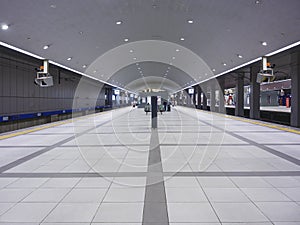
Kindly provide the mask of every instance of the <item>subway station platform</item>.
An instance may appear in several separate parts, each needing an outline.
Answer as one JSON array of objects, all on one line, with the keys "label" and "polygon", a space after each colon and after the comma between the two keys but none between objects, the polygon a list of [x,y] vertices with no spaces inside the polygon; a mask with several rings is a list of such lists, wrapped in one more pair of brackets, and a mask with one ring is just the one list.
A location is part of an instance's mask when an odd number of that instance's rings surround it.
[{"label": "subway station platform", "polygon": [[176,225],[296,225],[300,224],[300,134],[299,130],[280,126],[253,122],[237,117],[231,117],[184,107],[176,106],[170,111],[158,116],[158,129],[151,129],[151,115],[145,115],[143,109],[128,107],[10,133],[0,135],[0,224],[44,225],[63,225],[67,224],[82,225],[117,225],[121,224],[140,225],[163,225],[167,224]]}]

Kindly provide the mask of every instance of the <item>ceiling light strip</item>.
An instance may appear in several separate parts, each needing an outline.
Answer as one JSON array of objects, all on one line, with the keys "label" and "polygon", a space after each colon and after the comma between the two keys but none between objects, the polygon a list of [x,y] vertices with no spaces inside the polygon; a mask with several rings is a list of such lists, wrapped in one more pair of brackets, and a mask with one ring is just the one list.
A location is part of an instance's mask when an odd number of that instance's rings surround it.
[{"label": "ceiling light strip", "polygon": [[[173,93],[176,93],[180,91],[184,90],[191,87],[205,82],[223,75],[229,73],[233,71],[241,68],[253,63],[260,61],[263,58],[261,57],[255,59],[245,63],[233,68],[218,74],[214,76],[201,81],[192,85],[188,87],[185,87]],[[299,41],[279,49],[270,53],[266,54],[265,56],[269,57],[287,50],[297,46],[300,45],[300,41]]]},{"label": "ceiling light strip", "polygon": [[43,60],[44,58],[40,56],[29,52],[19,48],[13,46],[8,44],[1,41],[0,40],[0,45],[5,47],[16,51],[27,55],[33,57],[37,59]]},{"label": "ceiling light strip", "polygon": [[[89,78],[94,80],[99,81],[105,84],[107,84],[111,86],[116,87],[122,90],[126,91],[130,93],[137,94],[133,92],[117,86],[109,83],[105,81],[101,80],[89,75],[76,70],[60,64],[55,62],[51,60],[49,60],[49,64],[50,63],[57,66],[73,72]],[[0,46],[2,46],[16,51],[32,57],[40,60],[44,60],[45,58],[38,55],[34,54],[22,49],[11,45],[4,42],[0,41]]]}]

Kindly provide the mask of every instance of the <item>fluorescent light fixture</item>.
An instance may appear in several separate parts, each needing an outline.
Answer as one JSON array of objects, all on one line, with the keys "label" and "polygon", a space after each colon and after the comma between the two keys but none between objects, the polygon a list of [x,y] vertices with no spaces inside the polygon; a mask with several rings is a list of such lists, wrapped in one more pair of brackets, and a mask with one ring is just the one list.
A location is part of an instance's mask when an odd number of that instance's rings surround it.
[{"label": "fluorescent light fixture", "polygon": [[4,24],[2,24],[1,27],[2,30],[8,30],[9,26],[10,25]]},{"label": "fluorescent light fixture", "polygon": [[223,66],[227,66],[227,64],[225,63],[223,63]]},{"label": "fluorescent light fixture", "polygon": [[264,46],[267,46],[267,42],[264,41],[260,43]]},{"label": "fluorescent light fixture", "polygon": [[117,25],[121,25],[122,23],[122,21],[117,21],[116,23]]},{"label": "fluorescent light fixture", "polygon": [[46,46],[43,46],[44,51],[45,50],[49,48],[49,45],[44,45]]},{"label": "fluorescent light fixture", "polygon": [[186,39],[182,37],[181,36],[180,40],[183,41]]},{"label": "fluorescent light fixture", "polygon": [[127,38],[125,38],[124,41],[127,42],[130,40]]},{"label": "fluorescent light fixture", "polygon": [[186,21],[190,24],[194,24],[192,23],[195,21],[191,20]]},{"label": "fluorescent light fixture", "polygon": [[268,57],[274,55],[287,50],[289,49],[297,46],[300,45],[300,41],[299,41],[295,43],[294,43],[282,48],[268,54],[265,55]]}]

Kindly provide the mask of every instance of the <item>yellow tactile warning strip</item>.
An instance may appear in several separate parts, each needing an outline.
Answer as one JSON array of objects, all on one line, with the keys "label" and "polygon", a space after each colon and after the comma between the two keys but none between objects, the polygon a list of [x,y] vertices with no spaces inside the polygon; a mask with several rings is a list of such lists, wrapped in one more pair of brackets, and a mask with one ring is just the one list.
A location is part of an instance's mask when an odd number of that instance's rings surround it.
[{"label": "yellow tactile warning strip", "polygon": [[88,117],[91,117],[99,114],[103,114],[112,111],[103,111],[105,112],[101,112],[94,114],[92,114],[84,116],[79,117],[75,119],[73,118],[69,119],[65,121],[54,123],[55,124],[44,125],[37,127],[20,131],[18,131],[11,133],[3,135],[0,135],[0,140],[8,139],[9,138],[18,136],[34,132],[42,130],[49,128],[55,127],[60,125],[67,124],[73,122],[77,120],[84,119]]},{"label": "yellow tactile warning strip", "polygon": [[299,134],[300,134],[300,130],[297,130],[292,128],[284,127],[279,125],[269,124],[262,122],[249,119],[245,118],[238,117],[229,115],[226,115],[219,113],[207,111],[202,111],[201,109],[201,112],[207,112],[205,113],[215,114],[219,116],[223,116],[223,117],[232,119],[240,121],[257,125],[271,128],[275,129],[292,133]]}]

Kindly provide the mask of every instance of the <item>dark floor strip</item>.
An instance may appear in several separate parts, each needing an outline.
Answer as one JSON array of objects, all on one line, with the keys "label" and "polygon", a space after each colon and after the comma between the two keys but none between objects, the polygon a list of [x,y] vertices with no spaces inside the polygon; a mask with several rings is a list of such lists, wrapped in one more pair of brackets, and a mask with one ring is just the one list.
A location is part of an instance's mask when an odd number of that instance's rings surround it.
[{"label": "dark floor strip", "polygon": [[[197,118],[199,121],[207,125],[219,130],[223,131],[223,132],[239,139],[253,146],[255,146],[270,153],[279,157],[295,164],[299,166],[300,164],[300,160],[297,159],[291,156],[286,154],[279,151],[277,151],[262,144],[260,144],[247,138],[241,136],[235,133],[219,127],[208,122],[203,120],[201,120],[198,118]],[[182,112],[180,113],[187,114],[183,112]]]},{"label": "dark floor strip", "polygon": [[169,225],[169,221],[167,207],[167,203],[164,183],[164,179],[161,158],[161,154],[160,150],[158,134],[156,129],[153,128],[150,143],[150,147],[149,151],[148,164],[147,181],[146,185],[144,205],[142,225]]},{"label": "dark floor strip", "polygon": [[178,172],[175,174],[170,172],[170,173],[165,172],[164,175],[164,176],[168,176],[169,173],[171,177],[172,176],[180,176],[178,177],[186,176],[205,177],[252,177],[271,176],[278,176],[276,177],[283,176],[300,176],[300,171],[248,171],[250,172],[244,171],[246,172]]},{"label": "dark floor strip", "polygon": [[[0,178],[16,178],[14,177],[23,178],[62,178],[93,177],[150,177],[149,182],[153,182],[153,178],[149,176],[155,174],[152,172],[114,172],[92,173],[85,172],[81,173],[53,173],[1,173]],[[255,171],[233,172],[214,172],[209,172],[164,172],[162,177],[259,177],[266,176],[271,177],[300,176],[300,171]],[[162,182],[158,182],[160,183],[152,186],[153,190],[152,189],[148,189],[148,199],[151,200],[149,197],[157,198],[155,195],[151,196],[151,191],[160,190],[162,189]],[[161,196],[164,196],[162,191],[159,191],[155,194],[158,194],[160,201],[162,200]]]},{"label": "dark floor strip", "polygon": [[48,146],[38,151],[21,158],[10,163],[4,166],[0,167],[0,173],[2,173],[19,165],[36,157],[44,153],[54,149],[54,148],[61,147],[61,145],[62,145],[76,138],[85,134],[90,131],[94,130],[94,129],[99,127],[112,121],[109,121],[111,120],[104,122],[103,122],[98,125],[94,127],[77,134],[76,135],[65,139],[59,142],[54,144],[55,145]]}]

